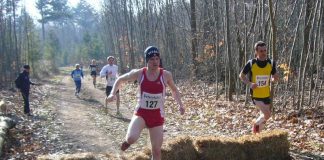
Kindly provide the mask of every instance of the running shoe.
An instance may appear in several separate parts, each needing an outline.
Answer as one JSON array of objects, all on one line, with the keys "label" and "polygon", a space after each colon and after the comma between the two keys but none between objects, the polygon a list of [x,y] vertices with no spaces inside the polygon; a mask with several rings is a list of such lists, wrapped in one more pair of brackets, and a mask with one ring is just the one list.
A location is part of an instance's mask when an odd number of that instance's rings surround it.
[{"label": "running shoe", "polygon": [[253,125],[253,130],[252,130],[254,134],[261,132],[260,131],[260,126],[256,124]]},{"label": "running shoe", "polygon": [[130,144],[125,141],[126,142],[123,142],[121,146],[121,150],[124,151],[130,147]]}]

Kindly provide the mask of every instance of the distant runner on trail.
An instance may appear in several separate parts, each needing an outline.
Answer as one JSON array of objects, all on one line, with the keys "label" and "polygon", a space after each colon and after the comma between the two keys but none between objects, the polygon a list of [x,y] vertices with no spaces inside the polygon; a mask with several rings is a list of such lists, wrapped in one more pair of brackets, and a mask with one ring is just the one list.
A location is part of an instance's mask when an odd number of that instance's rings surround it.
[{"label": "distant runner on trail", "polygon": [[113,89],[108,98],[109,103],[115,99],[116,93],[122,84],[128,81],[132,82],[136,80],[139,82],[139,89],[138,102],[128,129],[126,137],[126,141],[122,143],[121,150],[124,151],[132,144],[136,142],[139,137],[142,130],[146,127],[148,128],[150,136],[152,148],[152,159],[157,160],[161,159],[161,148],[163,141],[164,108],[166,86],[169,86],[172,92],[172,94],[179,106],[179,110],[182,116],[185,111],[180,97],[180,93],[174,83],[171,73],[159,67],[160,63],[160,55],[158,50],[156,47],[150,46],[144,51],[145,59],[147,63],[147,67],[139,69],[135,69],[119,77],[115,83]]},{"label": "distant runner on trail", "polygon": [[[253,103],[260,109],[260,115],[253,124],[252,133],[259,133],[262,129],[267,120],[269,119],[271,114],[270,105],[271,101],[270,94],[270,77],[272,82],[278,81],[279,77],[276,67],[276,63],[267,57],[267,48],[265,43],[259,40],[254,46],[256,58],[249,60],[241,72],[239,76],[244,83],[249,86],[252,98]],[[248,73],[249,77],[245,77]]]},{"label": "distant runner on trail", "polygon": [[81,78],[83,78],[83,72],[80,68],[80,66],[81,65],[77,64],[75,65],[76,69],[71,72],[71,76],[73,79],[75,83],[76,87],[75,96],[78,96],[80,92],[81,88]]},{"label": "distant runner on trail", "polygon": [[[105,105],[107,108],[108,101],[107,103],[107,99],[112,90],[113,86],[115,82],[118,77],[118,66],[114,64],[115,58],[112,56],[108,56],[107,59],[108,64],[103,67],[100,72],[100,77],[106,77],[106,82],[107,80],[106,87],[106,94]],[[117,114],[121,113],[119,112],[120,100],[119,93],[117,90],[116,96],[117,100],[116,101],[117,110]]]},{"label": "distant runner on trail", "polygon": [[91,71],[90,75],[91,75],[93,79],[93,84],[95,88],[96,86],[96,78],[98,70],[98,65],[96,64],[96,60],[94,59],[92,59],[92,63],[89,65],[90,73]]}]

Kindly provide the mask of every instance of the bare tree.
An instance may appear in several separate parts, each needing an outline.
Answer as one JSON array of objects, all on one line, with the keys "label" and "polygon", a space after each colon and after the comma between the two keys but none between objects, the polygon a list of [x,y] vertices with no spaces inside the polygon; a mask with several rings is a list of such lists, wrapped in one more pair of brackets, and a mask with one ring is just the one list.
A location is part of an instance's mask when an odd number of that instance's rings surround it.
[{"label": "bare tree", "polygon": [[310,34],[311,29],[312,25],[311,20],[313,18],[313,14],[312,13],[314,10],[314,1],[306,1],[308,0],[305,1],[306,5],[306,10],[305,21],[304,23],[305,27],[303,33],[303,47],[299,64],[300,70],[299,68],[298,77],[297,96],[298,94],[297,103],[297,108],[298,110],[303,109],[302,106],[304,101],[303,100],[303,95],[304,89],[303,91],[305,81],[304,76],[305,75],[303,71],[307,64],[306,58],[308,55],[308,50]]},{"label": "bare tree", "polygon": [[232,95],[234,91],[235,85],[234,77],[234,73],[232,65],[233,61],[232,59],[231,46],[231,41],[230,32],[229,25],[230,27],[229,21],[230,23],[229,16],[229,0],[225,0],[225,4],[226,16],[225,15],[226,23],[226,45],[227,43],[226,48],[228,63],[227,62],[228,66],[228,85],[229,83],[228,92],[228,97],[229,101],[232,101],[233,99]]},{"label": "bare tree", "polygon": [[194,72],[193,71],[194,75],[197,75],[197,67],[196,69],[197,61],[197,33],[196,10],[196,1],[194,0],[190,0],[190,17],[191,35],[191,52],[193,64],[194,64],[193,68]]}]

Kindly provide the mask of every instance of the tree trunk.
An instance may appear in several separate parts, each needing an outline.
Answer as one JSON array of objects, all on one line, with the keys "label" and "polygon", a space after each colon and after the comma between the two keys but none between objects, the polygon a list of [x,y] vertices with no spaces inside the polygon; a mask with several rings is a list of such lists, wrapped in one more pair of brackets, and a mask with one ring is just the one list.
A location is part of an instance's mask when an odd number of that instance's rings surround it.
[{"label": "tree trunk", "polygon": [[218,27],[217,23],[219,22],[219,19],[217,15],[218,15],[216,11],[218,11],[218,2],[215,0],[213,0],[212,3],[214,23],[214,40],[215,58],[214,62],[215,78],[215,82],[216,88],[214,85],[215,90],[216,98],[217,101],[219,92],[218,90],[219,76],[219,67],[220,69],[219,60],[219,55],[218,53],[219,49],[218,44],[219,40],[217,30],[218,32]]},{"label": "tree trunk", "polygon": [[130,58],[131,62],[130,63],[130,67],[131,69],[135,68],[135,60],[134,45],[134,33],[133,18],[134,18],[133,15],[133,7],[132,0],[130,0],[129,3],[129,7],[130,11],[129,16],[129,20],[130,36],[129,34],[130,38]]},{"label": "tree trunk", "polygon": [[312,25],[311,27],[312,12],[314,4],[313,1],[309,1],[307,0],[305,1],[306,5],[306,9],[305,24],[303,41],[303,48],[300,60],[299,67],[300,67],[298,75],[298,81],[297,92],[298,96],[297,101],[297,108],[298,110],[302,110],[303,100],[303,89],[304,83],[305,81],[303,72],[304,68],[302,67],[306,67],[305,64],[307,65],[306,57],[308,56],[309,37]]},{"label": "tree trunk", "polygon": [[[269,12],[271,24],[271,49],[272,53],[271,51],[273,61],[277,60],[277,55],[276,42],[276,38],[277,30],[275,20],[273,9],[273,5],[272,0],[268,0],[269,8]],[[274,94],[273,96],[274,90],[274,85],[271,85],[271,92],[270,96],[272,100],[273,103]],[[272,102],[270,105],[270,107],[272,111],[272,113],[274,113],[274,109],[273,104]]]},{"label": "tree trunk", "polygon": [[[313,98],[313,96],[312,94],[314,89],[316,92],[316,89],[318,81],[318,76],[320,73],[320,68],[315,65],[317,65],[315,55],[317,53],[320,53],[320,48],[321,48],[318,42],[319,42],[320,32],[321,17],[323,13],[322,7],[323,3],[321,0],[319,5],[317,12],[318,11],[317,18],[316,15],[315,15],[313,23],[317,23],[316,24],[316,28],[317,28],[316,33],[314,29],[314,36],[315,36],[313,44],[309,49],[311,50],[312,54],[312,61],[310,65],[310,80],[309,93],[308,98],[309,96],[308,106],[310,106],[312,102]],[[315,82],[314,83],[313,75],[315,71],[316,69],[316,73],[317,77]],[[318,55],[317,57],[320,57],[319,54]]]},{"label": "tree trunk", "polygon": [[229,0],[225,0],[225,6],[226,14],[225,18],[226,22],[226,44],[227,42],[226,48],[228,63],[227,62],[228,70],[228,100],[231,101],[233,100],[233,95],[232,97],[235,87],[234,88],[235,84],[233,69],[234,68],[232,64],[233,62],[231,50],[231,39],[230,35],[229,12]]},{"label": "tree trunk", "polygon": [[[301,22],[304,11],[304,3],[302,3],[301,10],[300,10],[298,19],[296,27],[294,31],[295,31],[293,41],[292,46],[290,50],[289,54],[288,69],[296,68],[296,66],[291,65],[293,64],[292,60],[293,62],[293,57],[294,49],[295,49],[298,37],[298,32],[299,34],[298,30],[299,32],[300,22]],[[287,78],[287,82],[285,87],[286,89],[287,90],[291,80],[291,74],[288,74]],[[293,72],[292,76],[295,76]],[[295,70],[292,71],[295,72]]]},{"label": "tree trunk", "polygon": [[[18,50],[18,45],[16,24],[16,5],[15,3],[17,2],[13,1],[12,0],[13,12],[13,20],[14,40],[15,45],[14,48],[14,55],[16,59],[15,61],[17,62],[13,63],[16,65],[12,67],[16,67],[14,68],[13,68],[15,72],[12,72],[14,73],[16,72],[19,73],[19,68],[20,64]],[[10,76],[13,78],[16,76],[14,75]]]},{"label": "tree trunk", "polygon": [[41,22],[42,34],[41,49],[41,53],[44,54],[45,50],[45,27],[44,16],[44,12],[42,7],[40,11],[41,17]]},{"label": "tree trunk", "polygon": [[190,9],[191,7],[190,13],[191,17],[190,15],[191,34],[191,50],[192,60],[194,65],[193,66],[193,72],[194,76],[197,76],[197,64],[198,66],[197,57],[197,49],[198,45],[197,38],[197,33],[196,17],[196,13],[195,0],[190,0]]}]

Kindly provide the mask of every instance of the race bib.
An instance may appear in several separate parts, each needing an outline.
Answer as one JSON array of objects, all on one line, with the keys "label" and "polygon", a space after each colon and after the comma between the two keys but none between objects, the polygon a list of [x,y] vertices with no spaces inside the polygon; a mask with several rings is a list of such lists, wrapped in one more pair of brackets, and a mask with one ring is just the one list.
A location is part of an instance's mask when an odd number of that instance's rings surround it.
[{"label": "race bib", "polygon": [[75,74],[74,77],[75,78],[81,78],[81,74],[77,73],[79,74]]},{"label": "race bib", "polygon": [[96,71],[96,67],[92,67],[91,70],[92,71]]},{"label": "race bib", "polygon": [[258,86],[258,87],[262,88],[260,87],[265,87],[269,85],[268,82],[269,84],[269,76],[267,75],[257,75],[256,78],[256,83]]},{"label": "race bib", "polygon": [[152,94],[144,92],[143,91],[142,98],[142,102],[141,107],[147,109],[155,109],[159,108],[162,104],[162,93],[158,94]]},{"label": "race bib", "polygon": [[115,82],[116,78],[117,77],[109,77],[109,79],[111,82]]}]

